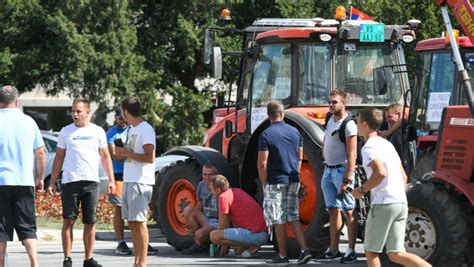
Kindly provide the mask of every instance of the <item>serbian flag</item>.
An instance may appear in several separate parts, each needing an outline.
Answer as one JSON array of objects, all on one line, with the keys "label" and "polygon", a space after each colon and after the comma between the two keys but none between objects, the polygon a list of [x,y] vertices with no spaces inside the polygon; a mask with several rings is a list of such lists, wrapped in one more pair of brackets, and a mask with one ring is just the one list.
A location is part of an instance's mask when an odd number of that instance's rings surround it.
[{"label": "serbian flag", "polygon": [[351,6],[350,15],[350,20],[370,20],[374,21],[370,16],[363,12]]}]

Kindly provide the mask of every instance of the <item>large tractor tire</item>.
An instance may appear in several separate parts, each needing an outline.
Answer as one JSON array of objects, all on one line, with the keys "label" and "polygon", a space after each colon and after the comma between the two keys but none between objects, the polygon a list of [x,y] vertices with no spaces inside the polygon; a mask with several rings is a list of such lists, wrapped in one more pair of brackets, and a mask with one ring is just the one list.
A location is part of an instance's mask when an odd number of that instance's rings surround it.
[{"label": "large tractor tire", "polygon": [[156,204],[158,211],[158,219],[162,231],[166,238],[168,243],[174,247],[179,251],[187,248],[191,246],[193,242],[193,238],[188,235],[185,226],[185,220],[183,214],[183,209],[189,205],[194,207],[197,203],[196,196],[196,192],[198,184],[201,179],[201,167],[194,159],[188,159],[184,161],[179,161],[175,164],[164,169],[160,175],[162,179],[160,188]]},{"label": "large tractor tire", "polygon": [[163,173],[159,171],[155,173],[155,184],[153,190],[152,198],[148,208],[150,208],[152,212],[152,216],[157,225],[157,226],[161,228],[161,225],[159,219],[159,207],[158,202],[159,196],[162,180]]},{"label": "large tractor tire", "polygon": [[[302,133],[304,142],[304,156],[305,160],[303,161],[300,176],[301,180],[300,197],[300,220],[302,223],[306,244],[314,256],[317,256],[324,252],[329,246],[330,241],[329,232],[329,215],[327,213],[321,188],[321,181],[324,169],[321,149],[314,144],[309,137]],[[289,226],[287,226],[287,251],[290,258],[298,258],[300,251],[300,247]],[[275,250],[278,252],[278,247],[275,235],[274,234],[273,242]]]},{"label": "large tractor tire", "polygon": [[436,161],[435,154],[433,150],[434,149],[427,149],[424,153],[416,162],[415,168],[414,169],[410,176],[410,181],[423,180],[429,179],[431,177],[431,173],[434,169],[435,159]]},{"label": "large tractor tire", "polygon": [[467,223],[460,207],[460,204],[455,198],[456,193],[450,192],[441,185],[436,184],[431,178],[431,181],[414,181],[409,185],[408,198],[409,212],[407,221],[405,243],[406,250],[417,255],[437,266],[460,266],[462,260],[462,256],[469,242],[469,236]]}]

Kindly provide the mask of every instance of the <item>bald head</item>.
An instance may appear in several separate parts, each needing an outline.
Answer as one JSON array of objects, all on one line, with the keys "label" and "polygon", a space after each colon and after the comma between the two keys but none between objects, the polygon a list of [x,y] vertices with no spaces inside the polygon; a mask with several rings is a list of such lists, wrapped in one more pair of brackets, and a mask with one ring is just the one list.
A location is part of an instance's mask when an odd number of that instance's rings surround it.
[{"label": "bald head", "polygon": [[6,85],[6,86],[1,87],[0,92],[0,103],[5,104],[9,104],[15,102],[18,98],[18,91],[15,87],[10,85]]}]

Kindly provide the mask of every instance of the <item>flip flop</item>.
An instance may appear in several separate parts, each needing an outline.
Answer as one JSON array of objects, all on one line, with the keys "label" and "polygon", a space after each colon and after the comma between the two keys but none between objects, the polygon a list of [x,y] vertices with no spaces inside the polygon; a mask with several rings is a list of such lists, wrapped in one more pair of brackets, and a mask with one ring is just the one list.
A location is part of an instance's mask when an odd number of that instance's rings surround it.
[{"label": "flip flop", "polygon": [[242,258],[252,258],[256,256],[258,251],[261,249],[259,248],[258,247],[255,251],[251,252],[248,250],[243,251],[241,255]]}]

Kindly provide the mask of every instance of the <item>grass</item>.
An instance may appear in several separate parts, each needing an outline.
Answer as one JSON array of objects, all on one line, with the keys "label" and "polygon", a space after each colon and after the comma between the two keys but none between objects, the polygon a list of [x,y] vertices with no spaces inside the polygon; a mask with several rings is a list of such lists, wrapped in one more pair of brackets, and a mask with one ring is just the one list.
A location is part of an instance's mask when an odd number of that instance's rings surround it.
[{"label": "grass", "polygon": [[[62,229],[62,219],[60,218],[46,217],[40,217],[39,215],[36,219],[37,223],[37,228]],[[113,224],[96,223],[96,230],[108,230],[113,231]],[[81,219],[79,219],[75,221],[74,229],[82,229],[85,227],[84,226]]]}]

